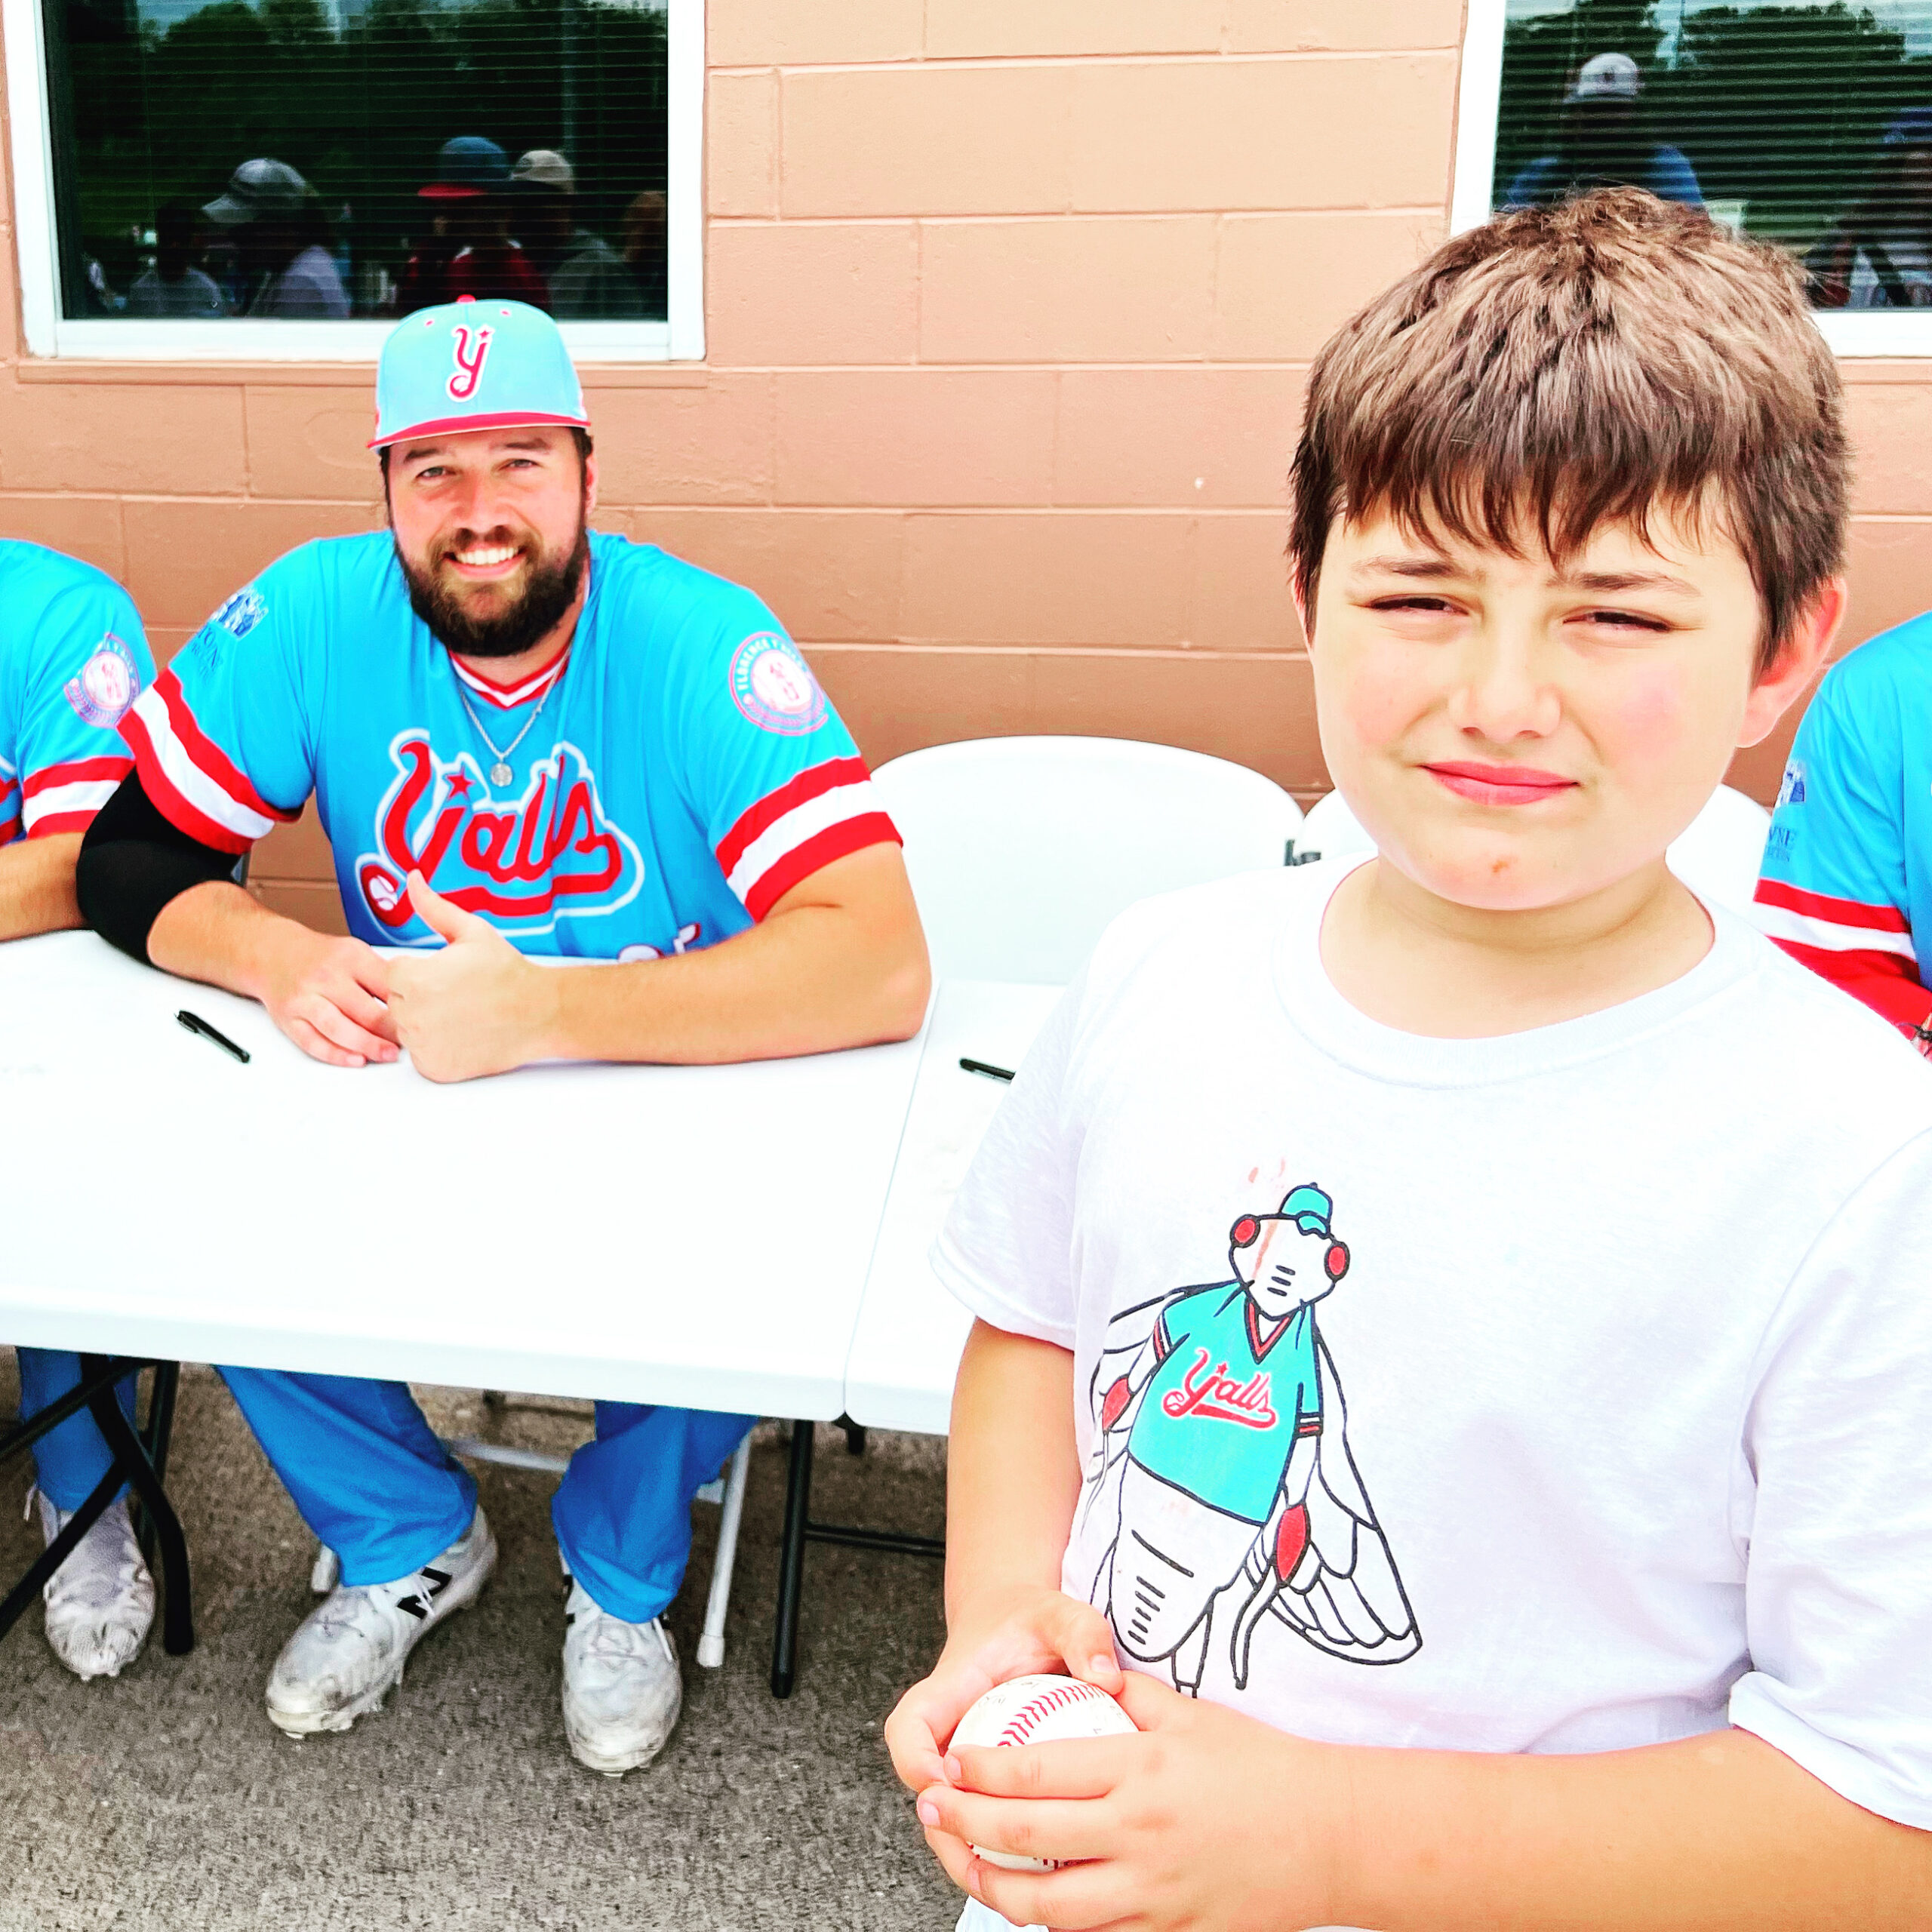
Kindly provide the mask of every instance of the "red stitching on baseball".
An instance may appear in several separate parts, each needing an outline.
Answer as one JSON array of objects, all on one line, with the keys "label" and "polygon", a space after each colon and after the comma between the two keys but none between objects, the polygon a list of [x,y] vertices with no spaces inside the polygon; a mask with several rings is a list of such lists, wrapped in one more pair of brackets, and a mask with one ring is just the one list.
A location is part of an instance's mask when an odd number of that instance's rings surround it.
[{"label": "red stitching on baseball", "polygon": [[1036,1693],[1011,1716],[995,1743],[1000,1746],[1020,1745],[1052,1712],[1106,1695],[1094,1687],[1077,1680],[1069,1680],[1050,1692]]}]

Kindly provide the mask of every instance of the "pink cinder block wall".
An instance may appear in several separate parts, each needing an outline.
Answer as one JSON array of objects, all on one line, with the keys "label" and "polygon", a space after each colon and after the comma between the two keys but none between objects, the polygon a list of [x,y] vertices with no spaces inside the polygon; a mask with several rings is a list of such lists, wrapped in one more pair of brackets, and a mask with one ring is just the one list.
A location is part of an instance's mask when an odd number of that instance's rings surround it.
[{"label": "pink cinder block wall", "polygon": [[[1307,799],[1325,789],[1305,651],[1284,585],[1284,474],[1306,365],[1330,330],[1447,232],[1462,0],[711,0],[708,26],[706,362],[590,374],[605,499],[598,521],[751,583],[797,636],[874,761],[931,743],[986,733],[1072,731],[1158,738],[1251,764]],[[377,522],[368,368],[185,368],[36,362],[23,356],[13,286],[0,291],[0,533],[55,543],[101,565],[130,586],[165,656],[248,575],[294,543]],[[1848,364],[1860,469],[1850,643],[1932,602],[1932,364]],[[337,923],[325,848],[311,823],[277,833],[257,856],[264,897],[321,924]],[[1740,761],[1737,778],[1762,797],[1774,786],[1783,740]],[[15,276],[9,180],[0,275]]]}]

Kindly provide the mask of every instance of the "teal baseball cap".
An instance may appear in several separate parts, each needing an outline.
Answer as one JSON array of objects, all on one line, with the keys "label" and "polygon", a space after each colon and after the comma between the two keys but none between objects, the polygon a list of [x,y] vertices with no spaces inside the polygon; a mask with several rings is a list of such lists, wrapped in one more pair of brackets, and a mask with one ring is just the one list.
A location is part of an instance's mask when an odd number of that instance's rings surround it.
[{"label": "teal baseball cap", "polygon": [[368,447],[375,450],[402,441],[477,431],[535,426],[589,427],[581,386],[559,330],[550,316],[528,303],[467,297],[413,313],[396,325],[383,346],[377,375],[377,429]]}]

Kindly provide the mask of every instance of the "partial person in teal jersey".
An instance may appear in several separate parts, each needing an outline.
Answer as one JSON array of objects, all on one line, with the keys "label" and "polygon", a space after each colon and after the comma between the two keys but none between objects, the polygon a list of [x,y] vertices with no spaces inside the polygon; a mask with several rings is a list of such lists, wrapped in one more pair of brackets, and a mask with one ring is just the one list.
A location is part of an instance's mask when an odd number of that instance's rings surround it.
[{"label": "partial person in teal jersey", "polygon": [[[74,875],[84,832],[133,764],[116,728],[155,675],[140,617],[127,592],[99,569],[52,549],[20,540],[0,540],[0,940],[81,926]],[[138,1653],[153,1620],[155,1589],[133,1532],[124,1492],[96,1522],[45,1588],[45,1632],[56,1656],[82,1680],[117,1675]],[[84,1412],[59,1425],[34,1445],[35,1483],[28,1502],[50,1544],[109,1472],[111,1458],[95,1423]],[[19,1354],[22,1418],[29,1420],[73,1388],[80,1377],[78,1356],[69,1352],[22,1347]],[[132,1411],[132,1378],[120,1389],[123,1405]]]}]

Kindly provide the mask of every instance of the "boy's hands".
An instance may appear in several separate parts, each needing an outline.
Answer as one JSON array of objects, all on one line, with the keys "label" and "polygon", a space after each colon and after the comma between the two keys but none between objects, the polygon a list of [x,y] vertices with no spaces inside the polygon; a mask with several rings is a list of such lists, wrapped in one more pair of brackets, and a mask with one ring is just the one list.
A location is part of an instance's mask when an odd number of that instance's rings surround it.
[{"label": "boy's hands", "polygon": [[[1241,1927],[1244,1932],[1320,1924],[1329,1921],[1337,1823],[1328,1812],[1334,1766],[1317,1762],[1327,1752],[1219,1705],[1185,1697],[1153,1678],[1129,1673],[1117,1694],[1142,1734],[1024,1747],[966,1749],[957,1754],[950,1782],[934,1783],[921,1795],[918,1810],[928,1842],[955,1882],[1016,1924],[1068,1928]],[[972,1856],[968,1843],[1034,1857],[1080,1862],[1044,1875],[1008,1871]]]},{"label": "boy's hands", "polygon": [[886,1724],[884,1736],[900,1780],[916,1793],[946,1779],[945,1748],[960,1719],[977,1699],[996,1684],[1031,1672],[1065,1672],[1118,1697],[1124,1675],[1115,1658],[1112,1630],[1097,1609],[1058,1591],[1022,1586],[974,1604],[971,1617],[955,1619],[955,1632],[932,1674],[906,1692]]}]

